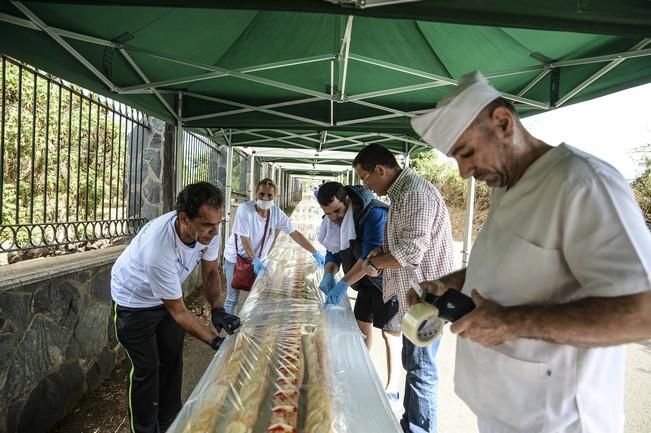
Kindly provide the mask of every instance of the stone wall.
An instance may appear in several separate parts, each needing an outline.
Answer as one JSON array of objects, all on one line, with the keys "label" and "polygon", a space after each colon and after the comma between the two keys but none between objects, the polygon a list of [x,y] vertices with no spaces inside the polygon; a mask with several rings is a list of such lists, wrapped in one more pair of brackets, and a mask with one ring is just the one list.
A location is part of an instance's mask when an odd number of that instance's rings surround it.
[{"label": "stone wall", "polygon": [[109,283],[112,264],[124,247],[120,246],[102,250],[52,258],[37,259],[3,268],[0,286],[0,432],[43,432],[68,412],[84,393],[94,388],[110,374],[118,356],[117,343],[113,329]]},{"label": "stone wall", "polygon": [[[110,269],[125,246],[117,246],[103,250],[78,253],[73,255],[33,260],[5,267],[0,278],[0,433],[31,433],[44,432],[71,411],[83,394],[92,390],[110,375],[115,364],[123,355],[115,336],[110,293]],[[201,281],[198,269],[187,280],[183,290],[187,295],[194,291]]]},{"label": "stone wall", "polygon": [[150,220],[164,213],[163,187],[164,187],[162,180],[163,176],[165,127],[165,123],[159,119],[152,118],[150,122],[151,129],[145,135],[144,145],[143,164],[142,201],[141,216]]},{"label": "stone wall", "polygon": [[[138,175],[132,176],[136,183],[132,187],[134,203],[141,203],[140,211],[143,218],[150,220],[174,208],[176,197],[173,197],[175,168],[175,127],[160,120],[150,117],[149,129],[141,128],[137,135],[143,134],[143,145],[138,144],[138,149],[143,148],[142,161],[143,170],[142,177],[142,201],[137,195],[139,183]],[[209,154],[207,162],[208,181],[212,183],[223,191],[225,184],[228,147],[224,144],[212,143],[218,150]],[[133,209],[132,216],[136,215],[138,209]],[[125,188],[129,188],[127,177]]]},{"label": "stone wall", "polygon": [[[110,295],[110,269],[125,246],[117,246],[102,250],[77,253],[72,255],[38,259],[3,267],[0,276],[0,433],[43,433],[72,410],[83,394],[92,390],[110,375],[115,364],[123,355],[115,336]],[[141,216],[150,220],[172,209],[174,202],[174,127],[152,118],[149,129],[143,133],[143,167]],[[217,178],[210,180],[223,189],[225,181],[227,148],[219,145],[219,151],[210,158],[210,173]],[[186,297],[202,283],[198,268],[185,282],[184,291]],[[250,165],[244,160],[243,172],[247,175],[240,177],[243,192],[250,188]]]},{"label": "stone wall", "polygon": [[[174,186],[164,178],[171,176],[170,170],[173,166],[173,159],[168,158],[173,155],[173,136],[171,142],[166,135],[166,123],[156,118],[149,118],[149,128],[135,127],[131,132],[131,136],[136,136],[137,152],[132,159],[137,163],[130,165],[130,175],[125,178],[125,191],[131,191],[130,204],[137,205],[129,208],[130,217],[137,217],[140,210],[140,216],[150,220],[171,209],[170,195],[166,190]],[[140,172],[142,168],[142,190],[140,193]]]}]

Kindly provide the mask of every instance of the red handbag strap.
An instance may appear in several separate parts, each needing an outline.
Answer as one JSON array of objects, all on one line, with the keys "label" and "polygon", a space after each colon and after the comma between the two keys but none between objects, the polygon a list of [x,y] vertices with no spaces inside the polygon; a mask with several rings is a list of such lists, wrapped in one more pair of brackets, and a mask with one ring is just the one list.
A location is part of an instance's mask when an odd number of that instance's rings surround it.
[{"label": "red handbag strap", "polygon": [[[269,209],[268,212],[266,219],[264,232],[262,242],[259,249],[258,256],[260,256],[264,247],[267,235],[270,218],[271,209],[270,211]],[[236,255],[239,250],[238,241],[238,236],[239,235],[235,234],[236,253]]]},{"label": "red handbag strap", "polygon": [[266,239],[268,231],[268,229],[270,218],[271,210],[269,209],[267,214],[264,232],[262,241],[258,255],[259,256],[261,255]]}]

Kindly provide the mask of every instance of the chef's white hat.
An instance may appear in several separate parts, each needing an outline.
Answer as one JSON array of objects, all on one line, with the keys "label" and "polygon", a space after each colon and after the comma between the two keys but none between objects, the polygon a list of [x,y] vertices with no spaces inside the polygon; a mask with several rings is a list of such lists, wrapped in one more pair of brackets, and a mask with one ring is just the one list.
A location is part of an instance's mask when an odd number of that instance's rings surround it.
[{"label": "chef's white hat", "polygon": [[458,81],[458,86],[439,101],[435,109],[429,112],[411,119],[411,124],[413,128],[421,137],[423,141],[447,155],[450,150],[460,136],[470,125],[483,108],[501,95],[478,70],[461,77]]}]

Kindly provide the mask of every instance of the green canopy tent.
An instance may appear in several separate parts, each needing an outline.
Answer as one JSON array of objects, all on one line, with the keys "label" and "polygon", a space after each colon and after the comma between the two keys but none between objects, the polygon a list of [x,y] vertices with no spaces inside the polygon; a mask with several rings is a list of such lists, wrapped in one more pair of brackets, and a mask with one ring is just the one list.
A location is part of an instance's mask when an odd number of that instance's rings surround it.
[{"label": "green canopy tent", "polygon": [[179,138],[184,128],[198,129],[233,146],[247,146],[259,156],[281,165],[283,172],[298,175],[341,173],[347,161],[366,144],[379,143],[406,156],[428,149],[409,127],[409,118],[432,108],[462,74],[478,68],[525,116],[651,82],[651,6],[643,0],[572,2],[554,0],[477,2],[473,0],[446,1],[374,0],[185,0],[90,0],[86,1],[13,1],[0,3],[0,51],[94,91],[177,125]]},{"label": "green canopy tent", "polygon": [[[471,1],[455,2],[454,7],[438,1],[412,2],[382,7],[346,8],[324,1],[238,1],[236,10],[230,1],[108,1],[77,2],[4,2],[0,7],[0,49],[7,54],[158,117],[187,128],[200,128],[216,134],[232,129],[232,144],[261,147],[306,148],[321,151],[333,148],[357,151],[367,142],[380,142],[398,152],[422,149],[407,120],[431,108],[461,74],[478,68],[526,115],[588,99],[651,81],[651,38],[651,8],[638,1],[619,2],[615,7],[604,1],[569,6],[562,2],[517,2],[501,0],[482,7]],[[342,1],[350,7],[367,3]],[[573,29],[591,33],[567,32]]]},{"label": "green canopy tent", "polygon": [[[201,129],[214,137],[226,135],[233,146],[310,150],[313,168],[333,159],[330,151],[356,152],[368,143],[380,143],[401,154],[411,154],[427,149],[410,128],[408,119],[433,107],[463,73],[480,69],[524,116],[592,98],[651,81],[651,8],[637,0],[612,4],[604,0],[570,5],[565,2],[517,2],[501,0],[483,6],[466,0],[449,5],[439,1],[404,2],[370,1],[263,1],[217,1],[102,1],[79,2],[5,2],[0,5],[0,51],[88,88],[185,128]],[[371,7],[387,3],[400,4]]]}]

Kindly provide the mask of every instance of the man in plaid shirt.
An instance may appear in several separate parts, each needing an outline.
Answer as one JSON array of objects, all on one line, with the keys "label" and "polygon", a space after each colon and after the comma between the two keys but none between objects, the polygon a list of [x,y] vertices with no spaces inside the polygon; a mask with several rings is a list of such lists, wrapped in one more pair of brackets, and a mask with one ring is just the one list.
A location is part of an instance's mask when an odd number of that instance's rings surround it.
[{"label": "man in plaid shirt", "polygon": [[[385,302],[393,296],[397,296],[400,311],[391,319],[399,324],[408,308],[407,295],[413,279],[418,282],[435,279],[453,271],[453,246],[450,220],[446,206],[439,191],[430,183],[411,169],[401,169],[392,153],[380,145],[372,144],[363,149],[353,161],[353,167],[363,183],[378,195],[388,195],[391,202],[385,232],[383,249],[370,255],[366,262],[368,273],[372,275],[383,271],[383,294]],[[425,347],[417,347],[403,336],[402,362],[407,374],[403,404],[405,411],[400,422],[403,432],[418,433],[434,433],[437,429],[437,373],[435,358],[440,339]]]}]

